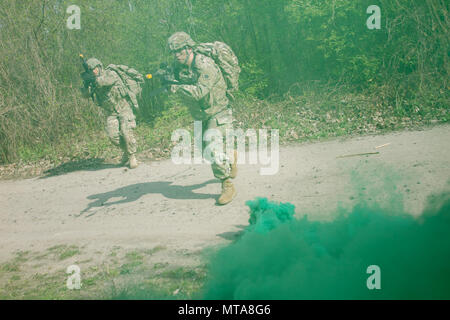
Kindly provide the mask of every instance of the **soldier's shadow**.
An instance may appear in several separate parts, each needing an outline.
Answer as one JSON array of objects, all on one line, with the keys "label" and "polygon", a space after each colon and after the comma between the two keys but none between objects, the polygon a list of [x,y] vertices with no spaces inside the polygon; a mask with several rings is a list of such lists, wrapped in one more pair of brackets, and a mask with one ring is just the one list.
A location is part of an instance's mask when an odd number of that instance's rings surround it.
[{"label": "soldier's shadow", "polygon": [[[100,207],[104,207],[126,203],[133,202],[145,195],[150,194],[160,194],[169,199],[209,199],[219,197],[215,194],[194,193],[193,190],[199,189],[209,184],[218,182],[220,180],[212,179],[202,183],[189,186],[172,185],[172,182],[164,181],[151,182],[134,184],[111,191],[88,196],[87,198],[94,201],[89,204],[84,210],[82,210],[78,216],[80,216],[93,208]],[[87,217],[94,215],[96,212],[87,215]],[[121,198],[115,201],[109,201],[116,198]]]},{"label": "soldier's shadow", "polygon": [[239,229],[238,231],[224,232],[216,235],[222,238],[233,242],[233,243],[238,241],[245,233],[248,226],[244,225],[235,225],[235,227]]},{"label": "soldier's shadow", "polygon": [[70,161],[59,165],[51,169],[44,171],[44,175],[38,179],[43,179],[55,176],[57,176],[77,171],[94,171],[106,169],[111,168],[117,168],[123,166],[119,164],[110,164],[104,163],[104,159],[100,158],[93,158],[89,159],[83,159]]}]

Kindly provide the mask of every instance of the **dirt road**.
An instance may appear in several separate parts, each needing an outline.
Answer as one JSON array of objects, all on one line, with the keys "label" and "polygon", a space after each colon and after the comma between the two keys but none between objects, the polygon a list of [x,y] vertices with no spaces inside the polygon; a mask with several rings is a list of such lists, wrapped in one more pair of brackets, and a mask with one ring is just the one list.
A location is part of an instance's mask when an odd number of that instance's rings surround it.
[{"label": "dirt road", "polygon": [[[444,125],[421,131],[392,133],[387,135],[359,137],[342,141],[336,140],[319,143],[288,146],[280,149],[280,168],[276,175],[262,177],[259,173],[259,165],[241,165],[235,182],[238,194],[231,204],[221,207],[215,204],[220,188],[219,180],[214,179],[208,165],[175,165],[169,160],[160,162],[144,163],[134,170],[122,168],[98,168],[94,170],[78,171],[57,176],[11,181],[0,181],[0,262],[10,259],[17,250],[42,250],[60,244],[81,246],[93,255],[100,255],[116,245],[125,248],[152,248],[163,245],[169,251],[179,250],[194,252],[206,247],[229,242],[248,224],[248,212],[245,201],[261,196],[280,202],[290,202],[294,204],[298,215],[307,214],[312,219],[330,219],[338,205],[345,208],[351,208],[360,196],[365,196],[371,201],[378,201],[382,197],[388,197],[393,193],[392,185],[404,198],[405,210],[415,216],[421,213],[427,196],[431,193],[449,190],[450,168],[450,125]],[[368,152],[380,152],[372,155],[347,157],[340,156]],[[392,179],[393,185],[386,184],[386,179]]]}]

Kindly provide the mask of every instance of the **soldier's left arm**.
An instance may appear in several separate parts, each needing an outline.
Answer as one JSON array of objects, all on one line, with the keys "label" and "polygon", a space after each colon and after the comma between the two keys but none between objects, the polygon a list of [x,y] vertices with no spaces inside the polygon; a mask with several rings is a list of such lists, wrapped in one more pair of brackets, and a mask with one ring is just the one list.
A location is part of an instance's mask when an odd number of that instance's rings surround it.
[{"label": "soldier's left arm", "polygon": [[118,77],[115,73],[108,70],[105,70],[103,74],[100,76],[96,78],[96,82],[97,86],[102,87],[112,87],[118,81]]}]

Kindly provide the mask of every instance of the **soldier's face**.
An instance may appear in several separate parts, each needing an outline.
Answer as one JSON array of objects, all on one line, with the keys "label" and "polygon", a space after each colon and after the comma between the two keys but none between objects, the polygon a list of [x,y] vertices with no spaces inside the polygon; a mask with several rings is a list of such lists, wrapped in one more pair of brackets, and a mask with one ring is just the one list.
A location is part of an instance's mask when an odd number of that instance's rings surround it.
[{"label": "soldier's face", "polygon": [[99,68],[97,67],[92,70],[94,71],[92,71],[95,76],[98,76],[100,72]]},{"label": "soldier's face", "polygon": [[189,56],[192,52],[192,50],[190,49],[185,48],[180,50],[179,50],[174,53],[176,58],[179,63],[186,65],[188,64]]}]

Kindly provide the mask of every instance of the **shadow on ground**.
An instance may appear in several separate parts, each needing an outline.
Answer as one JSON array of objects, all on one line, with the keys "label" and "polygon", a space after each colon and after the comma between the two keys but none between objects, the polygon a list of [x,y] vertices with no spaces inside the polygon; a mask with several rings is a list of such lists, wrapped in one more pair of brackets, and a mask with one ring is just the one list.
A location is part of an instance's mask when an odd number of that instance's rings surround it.
[{"label": "shadow on ground", "polygon": [[[199,189],[209,184],[218,182],[220,180],[212,179],[202,183],[189,186],[172,185],[172,182],[165,181],[161,181],[135,184],[119,188],[109,192],[91,195],[86,198],[93,200],[78,216],[80,216],[95,207],[104,207],[136,201],[143,196],[149,194],[160,194],[169,199],[206,199],[217,198],[218,194],[210,194],[194,193],[193,190]],[[115,198],[124,198],[119,200],[110,202],[109,201]],[[86,216],[88,217],[94,215],[95,212]]]},{"label": "shadow on ground", "polygon": [[54,168],[44,171],[45,176],[39,177],[42,179],[48,178],[53,176],[57,176],[72,172],[84,170],[87,171],[94,171],[106,169],[111,168],[118,168],[123,166],[120,164],[110,164],[104,163],[104,158],[93,158],[89,159],[84,159],[71,161],[61,164]]},{"label": "shadow on ground", "polygon": [[235,225],[236,228],[241,229],[237,231],[225,232],[216,235],[226,240],[230,240],[230,241],[234,242],[238,240],[242,237],[245,232],[245,229],[249,226],[241,225]]}]

